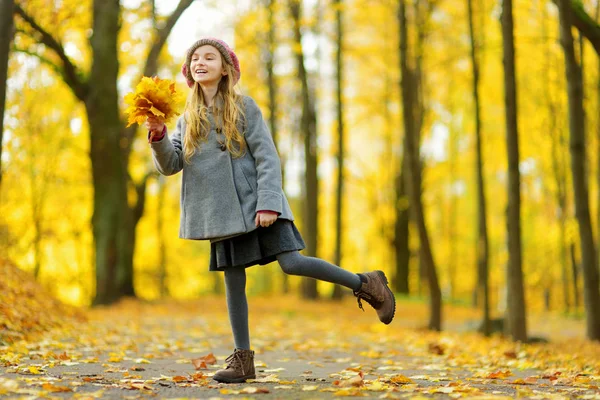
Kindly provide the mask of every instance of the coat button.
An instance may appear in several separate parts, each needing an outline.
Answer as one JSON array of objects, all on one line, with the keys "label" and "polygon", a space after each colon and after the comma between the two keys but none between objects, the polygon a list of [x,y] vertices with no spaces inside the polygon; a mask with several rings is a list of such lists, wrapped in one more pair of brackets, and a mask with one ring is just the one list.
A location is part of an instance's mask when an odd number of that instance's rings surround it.
[{"label": "coat button", "polygon": [[216,128],[216,132],[219,133],[221,133],[221,128]]},{"label": "coat button", "polygon": [[226,150],[226,146],[225,144],[221,144],[220,147],[221,150],[224,151]]}]

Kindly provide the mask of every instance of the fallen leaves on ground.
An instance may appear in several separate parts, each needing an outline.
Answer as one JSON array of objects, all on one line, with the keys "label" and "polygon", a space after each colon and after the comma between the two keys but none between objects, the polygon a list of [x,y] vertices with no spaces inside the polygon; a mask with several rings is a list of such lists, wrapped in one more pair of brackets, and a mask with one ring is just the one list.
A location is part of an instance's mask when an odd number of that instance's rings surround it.
[{"label": "fallen leaves on ground", "polygon": [[6,260],[0,258],[0,345],[12,343],[19,340],[35,340],[36,336],[50,329],[65,327],[75,320],[81,322],[85,320],[84,312],[74,307],[68,306],[57,300],[44,288],[34,280],[30,274],[16,267]]},{"label": "fallen leaves on ground", "polygon": [[85,396],[89,398],[142,397],[203,397],[303,397],[312,398],[363,397],[387,399],[445,397],[511,398],[515,397],[600,399],[600,345],[581,340],[558,341],[544,344],[516,344],[498,337],[487,338],[471,333],[431,332],[403,327],[402,315],[411,306],[400,303],[397,319],[390,327],[379,324],[375,312],[359,313],[351,299],[338,303],[314,303],[307,309],[300,300],[290,297],[282,299],[251,298],[250,314],[252,338],[257,376],[246,384],[224,385],[211,380],[214,373],[223,366],[233,347],[224,298],[210,298],[188,303],[170,302],[155,304],[127,300],[113,306],[88,311],[86,320],[77,321],[67,328],[57,325],[36,340],[15,340],[0,347],[0,394],[19,397]]}]

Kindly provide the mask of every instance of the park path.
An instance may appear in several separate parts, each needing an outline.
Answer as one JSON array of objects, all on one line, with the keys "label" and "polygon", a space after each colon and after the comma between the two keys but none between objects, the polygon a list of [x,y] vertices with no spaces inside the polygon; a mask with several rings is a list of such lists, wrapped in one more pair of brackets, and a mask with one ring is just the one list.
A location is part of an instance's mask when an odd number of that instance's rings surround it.
[{"label": "park path", "polygon": [[[249,298],[252,346],[256,353],[257,381],[232,385],[218,384],[210,378],[233,350],[224,298],[215,297],[190,302],[150,303],[128,300],[116,306],[89,311],[87,322],[75,322],[65,328],[51,330],[38,340],[17,342],[0,348],[0,398],[75,398],[84,399],[107,398],[258,398],[318,399],[351,396],[375,398],[558,398],[600,399],[600,345],[573,339],[535,345],[518,345],[497,337],[489,339],[456,329],[452,332],[436,333],[408,326],[424,318],[419,307],[399,301],[395,322],[388,326],[379,323],[373,310],[367,307],[364,313],[358,309],[353,298],[347,298],[341,303],[303,301],[293,297]],[[207,361],[196,370],[193,360],[199,365],[203,359]],[[461,325],[455,320],[450,325],[456,328]]]}]

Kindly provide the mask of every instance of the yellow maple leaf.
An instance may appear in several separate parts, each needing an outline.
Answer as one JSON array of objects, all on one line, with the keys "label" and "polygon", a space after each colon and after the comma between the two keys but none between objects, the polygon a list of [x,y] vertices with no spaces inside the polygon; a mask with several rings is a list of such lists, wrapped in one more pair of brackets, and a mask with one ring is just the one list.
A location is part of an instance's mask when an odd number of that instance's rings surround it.
[{"label": "yellow maple leaf", "polygon": [[29,373],[34,374],[42,374],[42,373],[38,368],[34,366],[29,366],[28,369]]},{"label": "yellow maple leaf", "polygon": [[182,98],[181,94],[175,90],[175,83],[167,79],[161,79],[157,77],[143,77],[136,87],[135,92],[130,93],[125,96],[124,100],[128,107],[125,112],[128,116],[128,126],[136,123],[141,124],[145,122],[148,117],[152,116],[157,117],[159,121],[165,123],[179,114],[176,109]]}]

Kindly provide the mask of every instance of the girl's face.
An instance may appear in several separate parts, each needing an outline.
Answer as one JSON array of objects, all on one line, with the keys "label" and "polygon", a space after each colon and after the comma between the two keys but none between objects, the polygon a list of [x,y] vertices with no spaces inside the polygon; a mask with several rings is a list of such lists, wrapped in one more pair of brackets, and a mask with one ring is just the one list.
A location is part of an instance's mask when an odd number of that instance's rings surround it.
[{"label": "girl's face", "polygon": [[218,84],[222,77],[228,73],[224,70],[222,57],[218,49],[210,45],[204,45],[195,50],[192,56],[190,64],[191,74],[194,80],[199,83],[204,85],[211,84]]}]

